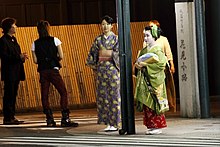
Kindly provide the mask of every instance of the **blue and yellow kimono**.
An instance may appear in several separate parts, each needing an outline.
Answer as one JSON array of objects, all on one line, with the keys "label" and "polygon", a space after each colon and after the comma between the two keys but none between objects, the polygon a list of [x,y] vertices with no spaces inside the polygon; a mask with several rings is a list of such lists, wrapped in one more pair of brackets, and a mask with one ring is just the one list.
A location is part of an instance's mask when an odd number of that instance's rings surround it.
[{"label": "blue and yellow kimono", "polygon": [[[107,125],[114,126],[118,128],[121,124],[121,106],[120,87],[120,83],[119,62],[119,57],[118,40],[118,36],[111,32],[111,36],[110,34],[107,38],[104,35],[104,34],[97,36],[91,48],[87,58],[86,65],[87,65],[93,69],[96,73],[96,82],[97,86],[96,95],[97,102],[98,120],[98,124],[103,123]],[[112,59],[108,61],[99,61],[99,50],[113,50],[112,55]]]}]

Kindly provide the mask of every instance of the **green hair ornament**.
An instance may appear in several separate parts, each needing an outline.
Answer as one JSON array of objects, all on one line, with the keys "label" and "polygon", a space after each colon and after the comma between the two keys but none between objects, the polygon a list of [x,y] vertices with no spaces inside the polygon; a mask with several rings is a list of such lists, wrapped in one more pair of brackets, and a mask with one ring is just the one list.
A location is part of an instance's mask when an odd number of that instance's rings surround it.
[{"label": "green hair ornament", "polygon": [[151,31],[152,35],[154,38],[158,38],[158,28],[154,23],[151,27]]}]

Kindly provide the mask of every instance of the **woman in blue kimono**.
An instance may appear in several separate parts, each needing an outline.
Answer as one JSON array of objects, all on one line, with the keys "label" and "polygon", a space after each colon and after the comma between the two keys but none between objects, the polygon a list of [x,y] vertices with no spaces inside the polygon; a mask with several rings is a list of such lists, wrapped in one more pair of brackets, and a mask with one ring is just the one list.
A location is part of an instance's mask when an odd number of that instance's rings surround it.
[{"label": "woman in blue kimono", "polygon": [[108,16],[104,16],[101,20],[101,28],[103,32],[102,34],[96,37],[89,52],[86,64],[94,70],[96,74],[96,81],[97,87],[96,94],[97,104],[98,120],[98,124],[104,123],[107,127],[103,131],[117,131],[120,126],[121,122],[121,112],[120,107],[121,103],[120,90],[120,84],[119,61],[118,37],[118,36],[114,34],[111,30],[113,26],[112,25],[113,19]]}]

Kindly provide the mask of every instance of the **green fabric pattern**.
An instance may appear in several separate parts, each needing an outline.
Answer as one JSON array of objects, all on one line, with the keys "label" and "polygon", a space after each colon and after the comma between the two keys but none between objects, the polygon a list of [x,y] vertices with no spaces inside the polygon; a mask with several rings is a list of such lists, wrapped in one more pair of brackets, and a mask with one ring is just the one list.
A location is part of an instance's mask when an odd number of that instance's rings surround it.
[{"label": "green fabric pattern", "polygon": [[[137,110],[142,112],[143,108],[143,104],[156,111],[157,114],[159,114],[169,110],[167,99],[165,83],[165,75],[164,71],[167,60],[164,54],[159,46],[154,46],[149,49],[147,47],[141,50],[139,57],[140,56],[147,53],[153,53],[159,56],[159,61],[154,63],[148,64],[146,66],[148,71],[144,74],[144,70],[138,70],[137,76],[137,80],[135,92],[135,97],[137,101]],[[146,82],[146,77],[143,76],[147,74],[149,79],[152,86],[153,92],[157,91],[156,97],[157,99],[156,101],[153,99],[152,94],[149,90],[149,88]],[[162,84],[162,89],[160,88],[161,86]]]}]

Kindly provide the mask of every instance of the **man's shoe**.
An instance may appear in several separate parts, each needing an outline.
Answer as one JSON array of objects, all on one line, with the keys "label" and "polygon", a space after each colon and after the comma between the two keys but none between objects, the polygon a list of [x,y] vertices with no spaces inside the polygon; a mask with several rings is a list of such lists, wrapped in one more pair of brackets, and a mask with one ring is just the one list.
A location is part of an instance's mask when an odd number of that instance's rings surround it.
[{"label": "man's shoe", "polygon": [[25,121],[20,121],[15,118],[13,119],[7,120],[3,120],[3,125],[18,125],[23,123]]},{"label": "man's shoe", "polygon": [[54,119],[50,119],[52,120],[47,120],[47,127],[56,127],[56,121],[55,123]]},{"label": "man's shoe", "polygon": [[21,124],[25,122],[20,120],[19,120],[15,118],[11,120],[13,120],[13,121],[18,123]]},{"label": "man's shoe", "polygon": [[62,119],[61,122],[61,127],[78,127],[79,124],[70,120],[71,119]]},{"label": "man's shoe", "polygon": [[69,109],[65,109],[67,110],[62,110],[62,116],[61,123],[61,127],[78,127],[79,124],[75,122],[71,121],[71,119],[69,117],[69,112],[70,114]]}]

